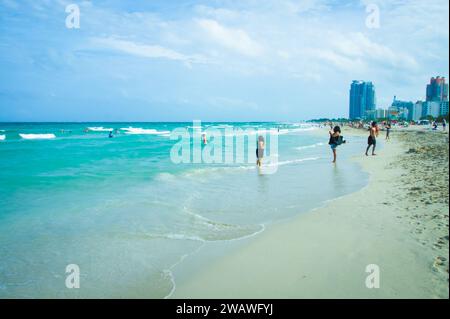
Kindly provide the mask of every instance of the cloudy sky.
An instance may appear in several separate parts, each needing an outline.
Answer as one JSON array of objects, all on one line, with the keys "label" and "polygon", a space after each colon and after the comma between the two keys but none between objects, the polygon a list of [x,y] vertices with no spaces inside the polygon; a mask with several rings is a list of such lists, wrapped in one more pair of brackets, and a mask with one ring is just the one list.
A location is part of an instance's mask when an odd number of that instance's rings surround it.
[{"label": "cloudy sky", "polygon": [[[52,0],[0,0],[0,121],[190,121],[194,119],[221,121],[270,120],[281,121],[296,121],[309,118],[348,116],[348,94],[350,82],[355,79],[373,81],[376,87],[377,107],[387,107],[395,94],[400,99],[416,101],[424,98],[426,84],[431,76],[439,75],[448,77],[449,61],[449,0],[380,0],[376,1],[326,0],[172,0],[124,0],[74,1]],[[80,8],[80,28],[66,28],[66,6],[73,3]],[[374,19],[374,8],[379,10],[379,28]]]}]

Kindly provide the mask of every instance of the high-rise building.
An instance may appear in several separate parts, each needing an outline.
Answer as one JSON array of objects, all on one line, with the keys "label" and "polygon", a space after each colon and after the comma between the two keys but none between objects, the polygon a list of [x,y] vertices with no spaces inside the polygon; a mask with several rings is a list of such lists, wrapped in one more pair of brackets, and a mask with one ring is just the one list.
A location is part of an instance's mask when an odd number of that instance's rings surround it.
[{"label": "high-rise building", "polygon": [[394,99],[391,105],[391,106],[390,110],[394,110],[398,111],[396,113],[397,119],[399,119],[411,121],[413,113],[414,103],[410,101],[405,101],[397,100],[395,95]]},{"label": "high-rise building", "polygon": [[379,119],[387,118],[387,111],[386,109],[378,108],[376,110],[376,118]]},{"label": "high-rise building", "polygon": [[432,77],[429,83],[426,88],[426,101],[423,105],[422,116],[430,116],[437,117],[441,115],[443,116],[447,115],[449,111],[448,106],[449,101],[448,98],[448,85],[445,81],[445,77],[436,76],[438,77]]},{"label": "high-rise building", "polygon": [[441,102],[435,101],[428,101],[423,104],[422,116],[431,116],[435,118],[439,116],[440,115],[441,107]]},{"label": "high-rise building", "polygon": [[444,116],[448,114],[449,114],[449,101],[443,101],[441,102],[440,103],[440,115]]},{"label": "high-rise building", "polygon": [[448,84],[445,83],[445,77],[442,77],[438,76],[436,77],[432,77],[430,80],[430,84],[427,85],[426,90],[426,101],[429,102],[439,102],[448,101]]},{"label": "high-rise building", "polygon": [[398,120],[399,118],[399,111],[397,107],[392,107],[392,106],[388,108],[387,113],[387,117],[392,120]]},{"label": "high-rise building", "polygon": [[424,102],[422,101],[417,101],[414,105],[412,112],[412,113],[410,116],[411,120],[416,122],[420,120],[423,115],[423,106]]},{"label": "high-rise building", "polygon": [[361,119],[370,116],[374,113],[375,109],[375,88],[372,82],[357,81],[353,81],[350,88],[349,114],[349,119]]}]

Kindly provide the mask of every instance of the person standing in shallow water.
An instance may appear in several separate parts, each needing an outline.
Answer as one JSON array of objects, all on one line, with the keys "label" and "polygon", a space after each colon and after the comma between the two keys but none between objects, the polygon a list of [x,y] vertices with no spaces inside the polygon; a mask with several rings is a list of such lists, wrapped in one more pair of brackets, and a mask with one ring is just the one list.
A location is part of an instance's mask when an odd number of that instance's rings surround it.
[{"label": "person standing in shallow water", "polygon": [[258,137],[258,142],[256,151],[257,163],[258,167],[261,167],[264,154],[265,143],[263,135]]},{"label": "person standing in shallow water", "polygon": [[336,151],[337,147],[339,144],[341,131],[339,126],[335,126],[332,130],[329,131],[330,138],[329,140],[329,144],[331,149],[333,153],[333,159],[332,163],[336,163],[336,158],[337,156]]},{"label": "person standing in shallow water", "polygon": [[368,146],[367,146],[365,155],[368,156],[368,152],[371,146],[373,147],[372,150],[372,155],[377,155],[375,154],[376,142],[376,138],[377,138],[379,133],[377,124],[376,122],[372,122],[370,127],[369,129]]}]

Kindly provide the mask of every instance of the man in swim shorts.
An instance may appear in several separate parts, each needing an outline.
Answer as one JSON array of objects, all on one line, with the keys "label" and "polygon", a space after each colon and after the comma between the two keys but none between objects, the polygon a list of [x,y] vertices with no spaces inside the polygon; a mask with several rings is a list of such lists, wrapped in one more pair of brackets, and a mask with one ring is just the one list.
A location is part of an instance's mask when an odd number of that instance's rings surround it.
[{"label": "man in swim shorts", "polygon": [[365,155],[368,156],[368,152],[371,146],[373,147],[372,150],[372,155],[377,155],[375,154],[376,142],[376,137],[377,137],[379,133],[377,124],[374,120],[374,122],[372,122],[370,127],[369,130],[370,133],[368,139],[368,144]]}]

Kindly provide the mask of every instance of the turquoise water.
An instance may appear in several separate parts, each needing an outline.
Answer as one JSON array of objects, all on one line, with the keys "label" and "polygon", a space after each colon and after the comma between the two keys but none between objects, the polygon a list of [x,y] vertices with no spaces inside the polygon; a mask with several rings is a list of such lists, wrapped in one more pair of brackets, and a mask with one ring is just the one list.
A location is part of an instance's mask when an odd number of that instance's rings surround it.
[{"label": "turquoise water", "polygon": [[[251,236],[260,232],[271,222],[290,217],[322,205],[325,201],[354,191],[367,184],[367,176],[348,158],[364,149],[364,139],[352,138],[349,143],[338,148],[338,165],[331,165],[331,153],[327,144],[328,138],[307,125],[280,123],[203,123],[203,129],[209,127],[280,128],[278,139],[278,171],[274,174],[262,174],[253,163],[224,165],[220,164],[174,164],[170,158],[170,150],[177,141],[169,139],[169,132],[178,127],[192,128],[192,123],[66,123],[25,124],[0,124],[0,165],[0,298],[77,297],[126,297],[161,298],[169,294],[174,284],[170,268],[209,241],[232,240]],[[65,285],[67,264],[78,264],[81,272],[80,289],[68,289]],[[37,136],[28,135],[23,138],[18,134],[55,134],[53,139],[29,139]],[[108,138],[109,128],[118,130],[114,138]],[[87,127],[103,127],[105,130],[85,131]],[[121,130],[129,127],[144,129],[131,131]]]}]

